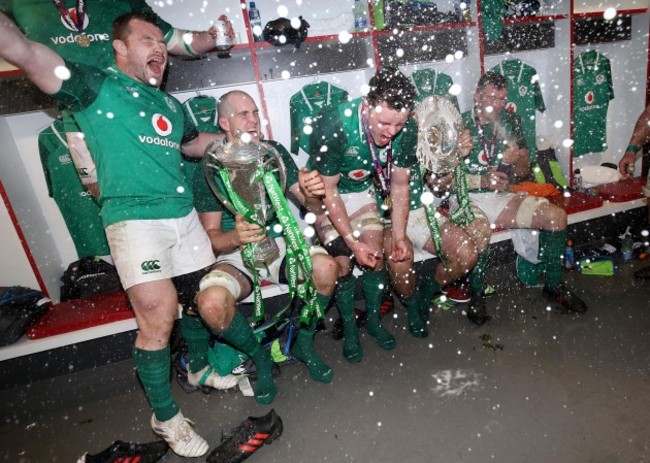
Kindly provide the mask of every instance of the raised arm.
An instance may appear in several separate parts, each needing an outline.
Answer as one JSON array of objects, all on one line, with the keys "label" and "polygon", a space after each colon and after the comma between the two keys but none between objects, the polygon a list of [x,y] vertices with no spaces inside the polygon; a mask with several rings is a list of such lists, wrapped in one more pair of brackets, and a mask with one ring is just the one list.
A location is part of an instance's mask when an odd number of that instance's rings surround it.
[{"label": "raised arm", "polygon": [[[216,40],[218,36],[219,32],[214,25],[205,31],[188,31],[174,28],[172,40],[168,42],[168,51],[170,55],[177,56],[193,56],[206,53],[215,49]],[[234,44],[235,33],[232,24],[226,15],[221,15],[218,19],[226,24],[226,33],[231,39]],[[191,34],[191,39],[186,42],[185,38],[187,34]]]},{"label": "raised arm", "polygon": [[0,12],[0,56],[13,65],[21,69],[32,82],[42,91],[47,94],[56,94],[61,88],[63,79],[69,78],[69,73],[62,58],[48,47],[29,40],[21,33],[13,22],[5,15]]},{"label": "raised arm", "polygon": [[649,104],[640,116],[635,125],[634,130],[624,154],[619,163],[619,168],[621,173],[626,176],[629,176],[628,165],[635,165],[637,152],[641,150],[646,143],[650,142],[650,106]]}]

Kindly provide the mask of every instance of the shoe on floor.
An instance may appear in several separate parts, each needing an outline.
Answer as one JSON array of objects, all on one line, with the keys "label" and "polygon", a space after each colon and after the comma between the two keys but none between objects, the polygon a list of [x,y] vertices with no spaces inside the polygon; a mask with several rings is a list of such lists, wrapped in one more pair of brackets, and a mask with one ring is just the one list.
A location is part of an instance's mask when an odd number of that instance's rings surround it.
[{"label": "shoe on floor", "polygon": [[461,286],[447,285],[441,292],[446,295],[448,300],[459,303],[465,303],[471,301],[471,295]]},{"label": "shoe on floor", "polygon": [[249,417],[245,420],[237,427],[233,429],[231,434],[222,439],[221,444],[211,452],[207,459],[207,463],[237,463],[241,462],[257,451],[263,444],[269,444],[274,440],[281,436],[283,429],[283,424],[281,419],[277,414],[273,408],[268,414],[260,417]]},{"label": "shoe on floor", "polygon": [[142,444],[121,441],[117,440],[106,449],[101,452],[94,455],[86,454],[79,458],[77,463],[118,463],[125,462],[154,463],[158,462],[167,452],[169,448],[167,444],[164,440],[158,440],[153,442]]},{"label": "shoe on floor", "polygon": [[650,279],[650,266],[639,270],[634,273],[635,278],[643,280],[648,279]]},{"label": "shoe on floor", "polygon": [[234,375],[230,374],[221,377],[209,364],[202,369],[197,372],[188,371],[187,379],[189,384],[196,387],[207,386],[219,390],[226,390],[234,387],[238,384],[238,380]]},{"label": "shoe on floor", "polygon": [[152,416],[151,425],[154,432],[165,440],[174,453],[180,456],[187,457],[198,457],[207,453],[209,446],[205,439],[198,434],[193,428],[193,423],[183,416],[182,412],[180,412],[168,421],[158,421],[154,415]]},{"label": "shoe on floor", "polygon": [[581,314],[587,312],[587,306],[581,299],[563,285],[559,285],[558,287],[552,289],[546,286],[543,289],[543,294],[549,301],[562,306],[565,310]]},{"label": "shoe on floor", "polygon": [[467,310],[467,318],[473,323],[479,326],[483,325],[485,323],[491,319],[491,316],[487,314],[487,309],[485,301],[485,295],[482,293],[477,293],[472,296],[469,306]]}]

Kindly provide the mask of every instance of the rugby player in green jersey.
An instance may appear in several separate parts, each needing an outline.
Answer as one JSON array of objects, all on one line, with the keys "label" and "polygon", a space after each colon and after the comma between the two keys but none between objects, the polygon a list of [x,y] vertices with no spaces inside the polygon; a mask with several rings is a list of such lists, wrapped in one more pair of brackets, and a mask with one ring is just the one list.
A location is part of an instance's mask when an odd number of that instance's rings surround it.
[{"label": "rugby player in green jersey", "polygon": [[[236,304],[250,295],[253,291],[254,279],[250,269],[245,265],[241,250],[247,244],[261,241],[268,236],[276,241],[280,250],[277,258],[256,269],[258,276],[266,281],[284,284],[288,283],[287,273],[290,268],[286,259],[288,243],[282,233],[274,230],[279,223],[277,219],[263,227],[249,222],[241,215],[233,216],[219,201],[209,187],[204,174],[200,171],[195,174],[194,185],[195,202],[200,219],[208,233],[217,257],[217,264],[202,283],[198,299],[199,305],[206,310],[213,310],[223,315],[223,325],[227,326],[233,322],[247,324],[246,320],[236,309]],[[247,93],[235,90],[222,96],[218,103],[219,123],[225,132],[227,141],[233,141],[237,137],[250,137],[250,143],[262,140],[259,111],[255,102]],[[320,213],[322,206],[321,197],[324,193],[324,185],[317,172],[308,172],[306,168],[298,169],[292,157],[282,145],[273,141],[265,141],[277,150],[285,167],[287,181],[286,194],[292,196],[297,203],[313,213]],[[308,325],[300,327],[291,354],[306,365],[313,379],[326,383],[331,383],[333,372],[317,355],[312,340],[317,320],[315,314]],[[312,277],[320,306],[325,310],[334,291],[336,279],[336,265],[333,258],[320,246],[311,246],[308,251],[312,261]],[[264,369],[258,380],[265,382],[271,401],[275,391],[269,369]]]},{"label": "rugby player in green jersey", "polygon": [[[66,61],[46,46],[26,39],[5,15],[0,14],[0,56],[21,69],[36,86],[73,111],[76,120],[83,131],[97,165],[100,193],[101,215],[114,262],[135,313],[139,328],[133,353],[137,370],[154,413],[151,420],[153,430],[167,441],[174,452],[182,456],[194,457],[204,455],[210,447],[183,415],[171,392],[169,337],[181,303],[185,310],[197,311],[194,301],[200,281],[215,261],[209,237],[201,225],[193,205],[192,191],[183,174],[181,152],[189,156],[202,156],[204,146],[218,137],[213,134],[199,133],[185,116],[178,101],[159,89],[167,63],[167,44],[154,19],[147,15],[132,13],[118,17],[113,26],[113,44],[116,64],[104,70],[90,66]],[[255,338],[250,326],[222,326],[217,313],[200,313],[205,324],[227,341],[260,364],[270,360]],[[236,377],[215,377],[206,360],[206,367],[197,373],[200,378],[220,387],[230,387],[236,383]]]},{"label": "rugby player in green jersey", "polygon": [[[469,129],[474,141],[472,150],[464,164],[471,201],[485,213],[495,228],[513,230],[513,243],[518,253],[517,262],[517,274],[524,284],[537,287],[539,278],[544,276],[543,294],[546,299],[571,312],[582,313],[588,310],[585,303],[563,285],[562,258],[566,241],[567,216],[564,210],[543,198],[509,192],[509,184],[527,176],[530,171],[530,164],[524,135],[517,115],[504,110],[507,99],[507,79],[502,75],[488,71],[480,79],[475,92],[473,109],[462,115],[465,127]],[[488,250],[480,256],[477,264],[470,274],[470,289],[473,294],[467,317],[474,323],[481,325],[490,318],[486,310],[483,279],[488,260]],[[514,235],[520,230],[529,233],[527,240],[538,248],[533,251],[519,246]],[[532,234],[526,230],[538,230]]]}]

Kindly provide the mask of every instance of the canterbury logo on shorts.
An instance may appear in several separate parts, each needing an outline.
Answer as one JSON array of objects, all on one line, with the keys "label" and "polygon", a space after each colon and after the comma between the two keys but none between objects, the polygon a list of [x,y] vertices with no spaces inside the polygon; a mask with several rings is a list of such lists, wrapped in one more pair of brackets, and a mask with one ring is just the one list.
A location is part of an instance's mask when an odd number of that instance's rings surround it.
[{"label": "canterbury logo on shorts", "polygon": [[143,273],[150,273],[158,271],[161,269],[160,262],[159,260],[148,260],[150,261],[146,261],[142,262],[140,266],[143,271]]}]

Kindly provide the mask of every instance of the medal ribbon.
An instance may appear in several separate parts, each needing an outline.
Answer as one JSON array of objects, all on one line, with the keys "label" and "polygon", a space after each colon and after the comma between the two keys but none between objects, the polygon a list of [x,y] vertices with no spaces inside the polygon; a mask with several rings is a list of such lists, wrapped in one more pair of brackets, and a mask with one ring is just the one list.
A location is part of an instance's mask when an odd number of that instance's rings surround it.
[{"label": "medal ribbon", "polygon": [[481,125],[479,122],[478,117],[474,114],[474,119],[484,152],[488,159],[488,163],[491,163],[494,158],[494,154],[496,143],[496,130],[493,131],[492,139],[488,145],[488,143]]},{"label": "medal ribbon", "polygon": [[[454,170],[453,174],[456,187],[456,195],[459,205],[457,209],[450,215],[450,221],[460,225],[466,225],[470,223],[476,218],[472,211],[464,170],[459,163]],[[447,267],[446,260],[440,251],[442,247],[440,228],[436,215],[437,213],[432,204],[424,205],[427,220],[432,239],[436,249],[438,252],[438,256],[443,266]],[[422,178],[427,173],[423,172]]]},{"label": "medal ribbon", "polygon": [[85,12],[85,0],[77,0],[75,8],[76,14],[76,22],[71,18],[68,10],[64,4],[62,0],[51,0],[59,12],[60,16],[67,25],[74,30],[82,34],[84,30]]},{"label": "medal ribbon", "polygon": [[390,177],[392,166],[392,140],[386,149],[387,157],[387,162],[385,170],[382,167],[378,156],[373,137],[372,136],[364,114],[362,111],[361,117],[364,130],[372,160],[375,173],[375,183],[381,194],[384,199],[389,198],[391,188],[390,181]]},{"label": "medal ribbon", "polygon": [[[271,203],[283,228],[283,233],[287,243],[286,259],[288,284],[290,293],[290,298],[292,302],[296,294],[305,302],[300,315],[300,323],[309,323],[314,313],[320,318],[324,318],[324,308],[318,303],[316,289],[311,277],[312,269],[312,260],[309,251],[309,246],[305,240],[277,181],[271,172],[264,173],[264,167],[260,165],[252,181],[262,180]],[[242,251],[242,257],[246,266],[250,269],[253,277],[254,307],[254,322],[260,322],[264,316],[263,301],[257,268],[255,267],[254,248],[255,243],[248,243]],[[218,169],[218,173],[234,209],[249,221],[264,228],[265,224],[254,211],[234,190],[226,169]],[[274,316],[276,320],[283,316],[291,305],[290,304]],[[300,268],[305,276],[305,281],[300,285],[298,280]]]}]

